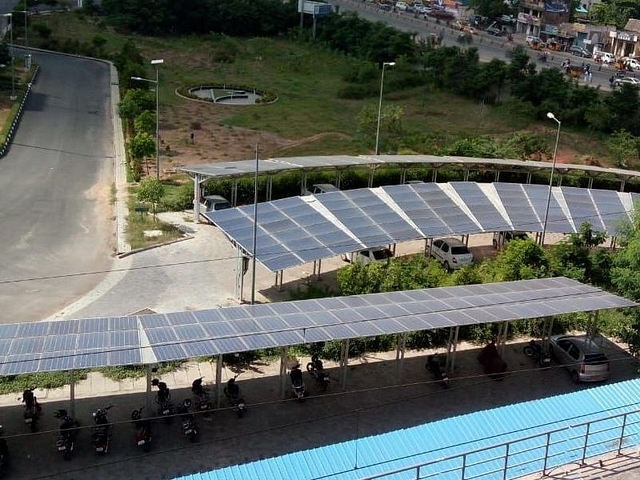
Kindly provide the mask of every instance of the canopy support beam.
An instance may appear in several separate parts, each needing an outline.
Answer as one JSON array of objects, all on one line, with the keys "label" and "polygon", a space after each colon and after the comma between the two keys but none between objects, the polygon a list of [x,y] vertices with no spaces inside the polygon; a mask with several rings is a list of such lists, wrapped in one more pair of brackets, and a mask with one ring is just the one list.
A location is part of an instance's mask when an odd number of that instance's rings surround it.
[{"label": "canopy support beam", "polygon": [[343,391],[346,391],[347,376],[348,370],[349,341],[349,339],[347,339],[342,341],[340,366],[341,368],[341,386]]},{"label": "canopy support beam", "polygon": [[400,333],[396,337],[397,341],[396,350],[396,379],[399,384],[402,379],[402,375],[404,363],[406,344],[407,336],[407,332]]}]

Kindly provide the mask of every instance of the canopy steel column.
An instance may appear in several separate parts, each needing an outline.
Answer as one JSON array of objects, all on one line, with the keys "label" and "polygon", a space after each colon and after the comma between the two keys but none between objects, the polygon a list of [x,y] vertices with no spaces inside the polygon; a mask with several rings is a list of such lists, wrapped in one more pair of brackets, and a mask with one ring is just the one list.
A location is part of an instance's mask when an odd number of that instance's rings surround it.
[{"label": "canopy steel column", "polygon": [[273,181],[273,177],[274,176],[270,175],[267,177],[266,188],[266,200],[267,202],[271,201],[272,197]]},{"label": "canopy steel column", "polygon": [[532,178],[532,172],[528,172],[527,174],[527,178],[526,182],[527,184],[531,184]]},{"label": "canopy steel column", "polygon": [[303,171],[301,183],[301,190],[300,194],[303,195],[304,195],[306,190],[307,190],[307,175],[306,171]]},{"label": "canopy steel column", "polygon": [[341,187],[341,172],[338,168],[336,171],[336,182],[335,184],[338,189],[342,188]]},{"label": "canopy steel column", "polygon": [[146,402],[146,408],[149,415],[152,410],[152,388],[151,390],[152,384],[152,366],[148,364],[146,367],[146,392],[145,396]]},{"label": "canopy steel column", "polygon": [[624,192],[624,191],[626,184],[627,179],[628,178],[624,177],[620,179],[620,192]]},{"label": "canopy steel column", "polygon": [[216,361],[216,390],[217,394],[216,403],[216,408],[221,408],[221,400],[223,393],[223,387],[221,381],[222,377],[223,355],[219,354]]},{"label": "canopy steel column", "polygon": [[323,260],[319,259],[318,260],[314,260],[313,265],[313,271],[312,276],[315,276],[316,280],[320,280],[321,270],[321,265],[322,261]]},{"label": "canopy steel column", "polygon": [[193,215],[193,219],[194,223],[199,223],[200,215],[200,205],[202,196],[201,185],[203,181],[201,175],[195,173],[194,182],[194,186]]},{"label": "canopy steel column", "polygon": [[371,166],[368,178],[368,188],[372,188],[373,186],[373,182],[376,168],[375,166]]},{"label": "canopy steel column", "polygon": [[449,340],[447,347],[447,354],[445,366],[445,370],[451,372],[455,369],[455,363],[457,348],[460,327],[456,326],[455,328],[450,328]]},{"label": "canopy steel column", "polygon": [[500,176],[500,170],[496,170],[495,175],[495,180],[493,181],[498,182],[499,182]]},{"label": "canopy steel column", "polygon": [[464,175],[463,180],[464,182],[468,182],[469,181],[470,171],[468,168],[465,168],[464,171]]},{"label": "canopy steel column", "polygon": [[70,405],[69,409],[71,417],[75,419],[75,388],[74,369],[70,370],[69,371],[70,396]]},{"label": "canopy steel column", "polygon": [[407,333],[405,332],[396,336],[397,340],[396,353],[396,379],[399,384],[401,382],[404,363],[405,352]]},{"label": "canopy steel column", "polygon": [[438,168],[433,168],[432,177],[432,182],[434,182],[434,184],[437,180]]},{"label": "canopy steel column", "polygon": [[280,367],[279,371],[280,381],[280,397],[285,398],[286,381],[287,361],[287,347],[281,347],[280,352]]},{"label": "canopy steel column", "polygon": [[233,184],[232,182],[231,199],[231,203],[233,207],[237,207],[238,193],[238,179],[234,179]]},{"label": "canopy steel column", "polygon": [[246,272],[248,268],[248,257],[245,256],[239,246],[237,248],[235,282],[235,295],[242,304],[243,299],[244,281],[244,277]]},{"label": "canopy steel column", "polygon": [[404,168],[401,170],[400,183],[401,184],[405,184],[406,180],[406,176],[407,170],[408,169]]},{"label": "canopy steel column", "polygon": [[341,372],[341,386],[343,391],[346,391],[346,387],[348,368],[349,343],[349,338],[345,340],[343,340],[341,350],[341,358],[340,362]]}]

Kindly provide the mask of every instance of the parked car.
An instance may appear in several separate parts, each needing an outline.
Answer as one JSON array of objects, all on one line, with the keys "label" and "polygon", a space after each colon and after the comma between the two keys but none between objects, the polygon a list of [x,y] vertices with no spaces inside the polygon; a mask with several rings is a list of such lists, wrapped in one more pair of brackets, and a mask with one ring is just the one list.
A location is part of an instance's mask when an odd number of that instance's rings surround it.
[{"label": "parked car", "polygon": [[427,15],[433,10],[429,7],[421,4],[416,4],[418,5],[414,5],[414,11],[419,14],[426,15]]},{"label": "parked car", "polygon": [[615,87],[620,87],[624,84],[628,84],[633,85],[637,87],[640,87],[640,81],[638,78],[632,77],[623,77],[619,78],[615,78],[612,85],[615,89]]},{"label": "parked car", "polygon": [[590,52],[584,48],[583,47],[575,46],[575,45],[570,47],[569,52],[573,55],[579,56],[585,58],[590,58],[591,56]]},{"label": "parked car", "polygon": [[455,19],[455,15],[452,13],[446,10],[442,9],[434,9],[433,6],[431,11],[426,14],[430,16],[440,20],[451,20]]},{"label": "parked car", "polygon": [[201,198],[201,205],[202,213],[214,211],[231,208],[232,206],[229,201],[225,198],[219,195],[208,195]]},{"label": "parked car", "polygon": [[503,36],[504,34],[502,30],[500,28],[496,27],[490,27],[486,29],[486,31],[489,35],[498,36]]},{"label": "parked car", "polygon": [[592,338],[584,336],[556,335],[549,338],[549,348],[551,357],[557,362],[562,364],[570,371],[572,379],[575,383],[588,382],[604,381],[609,378],[610,370],[610,365],[609,360]]},{"label": "parked car", "polygon": [[379,3],[378,6],[379,9],[385,11],[391,11],[391,5],[384,3]]},{"label": "parked car", "polygon": [[544,43],[539,37],[532,35],[528,35],[526,38],[526,44],[530,46],[531,46],[535,44],[540,45],[544,45]]},{"label": "parked car", "polygon": [[359,263],[363,265],[367,265],[374,262],[383,261],[389,261],[394,255],[392,251],[387,247],[381,247],[374,247],[343,255],[342,259],[347,262],[352,263]]},{"label": "parked car", "polygon": [[595,51],[592,58],[602,61],[602,62],[607,64],[611,64],[615,63],[616,59],[616,58],[612,53],[600,51]]},{"label": "parked car", "polygon": [[431,256],[440,262],[447,270],[458,269],[473,263],[473,255],[464,243],[454,238],[434,239],[431,250]]},{"label": "parked car", "polygon": [[521,231],[502,231],[500,232],[494,232],[492,244],[494,249],[505,246],[511,241],[515,239],[521,240],[525,240],[529,239],[528,233]]},{"label": "parked car", "polygon": [[341,190],[332,184],[315,184],[309,189],[305,190],[305,195],[312,195],[325,193],[337,191]]},{"label": "parked car", "polygon": [[395,4],[395,8],[399,11],[411,11],[411,9],[407,3],[403,1],[399,1]]}]

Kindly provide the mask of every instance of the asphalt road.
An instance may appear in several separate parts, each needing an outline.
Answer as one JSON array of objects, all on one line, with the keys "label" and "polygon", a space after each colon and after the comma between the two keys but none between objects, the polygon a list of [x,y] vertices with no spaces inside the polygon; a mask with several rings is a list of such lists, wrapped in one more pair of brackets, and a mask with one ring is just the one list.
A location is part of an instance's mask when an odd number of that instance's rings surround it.
[{"label": "asphalt road", "polygon": [[[41,68],[25,107],[23,116],[8,155],[0,160],[0,303],[0,324],[41,320],[87,293],[102,279],[103,274],[79,276],[75,273],[110,270],[110,242],[112,223],[109,202],[113,157],[109,70],[106,64],[74,57],[37,52],[32,58]],[[32,280],[52,276],[45,280]]]}]

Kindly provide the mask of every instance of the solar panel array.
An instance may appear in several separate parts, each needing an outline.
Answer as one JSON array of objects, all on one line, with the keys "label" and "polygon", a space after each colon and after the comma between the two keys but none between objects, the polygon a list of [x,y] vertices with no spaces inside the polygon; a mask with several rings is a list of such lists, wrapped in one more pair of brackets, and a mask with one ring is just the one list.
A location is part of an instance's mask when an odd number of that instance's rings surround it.
[{"label": "solar panel array", "polygon": [[136,364],[175,360],[326,341],[512,320],[612,308],[636,306],[633,302],[570,279],[561,277],[545,279],[406,291],[232,307],[208,310],[116,318],[101,318],[0,325],[0,375]]},{"label": "solar panel array", "polygon": [[[470,182],[450,182],[401,185],[325,193],[317,196],[295,197],[258,204],[257,259],[270,270],[274,271],[345,253],[392,243],[443,236],[514,230],[542,232],[549,193],[549,186],[505,183],[481,184]],[[617,233],[620,221],[630,218],[634,197],[632,193],[565,187],[553,187],[549,205],[547,232],[575,233],[586,220],[598,230],[613,236]],[[252,256],[253,252],[253,205],[238,208],[211,212],[205,215]]]},{"label": "solar panel array", "polygon": [[[382,165],[409,165],[424,164],[427,168],[431,166],[438,168],[444,164],[465,166],[472,168],[492,166],[495,170],[514,171],[550,170],[552,166],[550,162],[528,161],[513,159],[493,159],[451,156],[413,155],[382,155],[354,156],[339,155],[331,156],[287,157],[258,160],[258,172],[270,174],[291,170],[312,170],[322,168],[332,168],[365,166],[378,167]],[[183,167],[182,171],[211,178],[224,178],[245,176],[255,174],[256,163],[254,159]],[[607,168],[588,165],[568,164],[562,164],[562,170],[567,171],[591,172],[595,174],[609,174],[623,179],[640,177],[640,172],[611,168]]]}]

